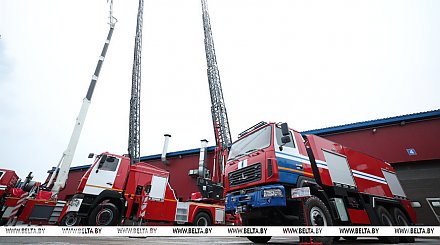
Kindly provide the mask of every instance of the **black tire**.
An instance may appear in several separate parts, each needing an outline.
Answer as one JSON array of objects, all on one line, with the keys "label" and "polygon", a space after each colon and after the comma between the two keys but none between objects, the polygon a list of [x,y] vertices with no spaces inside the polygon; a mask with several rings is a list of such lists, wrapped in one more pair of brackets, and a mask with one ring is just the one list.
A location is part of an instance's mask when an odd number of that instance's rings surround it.
[{"label": "black tire", "polygon": [[[272,237],[270,236],[247,236],[248,240],[254,243],[261,244],[265,244],[269,241],[270,241]],[[244,219],[243,221],[243,225],[246,226],[265,226],[269,225],[264,221],[266,220],[258,220],[250,219],[252,220]]]},{"label": "black tire", "polygon": [[203,212],[199,212],[195,217],[193,221],[193,225],[198,226],[210,226],[212,225],[212,221],[210,217],[207,213]]},{"label": "black tire", "polygon": [[[306,213],[304,217],[306,217],[307,221],[305,225],[314,226],[332,226],[333,224],[330,212],[324,203],[316,196],[313,196],[304,201],[304,205]],[[324,245],[331,245],[333,242],[333,237],[313,237],[313,242],[320,242]]]},{"label": "black tire", "polygon": [[91,213],[88,220],[88,225],[95,226],[113,226],[117,224],[119,215],[119,211],[117,207],[112,203],[107,202],[109,203],[102,203],[95,207]]},{"label": "black tire", "polygon": [[61,220],[59,225],[64,226],[76,226],[80,225],[81,219],[77,214],[76,212],[68,212]]},{"label": "black tire", "polygon": [[343,237],[345,240],[350,241],[356,241],[357,239],[357,237],[355,236],[346,236],[348,237]]},{"label": "black tire", "polygon": [[[393,208],[392,211],[393,216],[397,226],[409,226],[413,223],[409,221],[407,217],[401,209],[397,208]],[[415,237],[411,237],[404,236],[400,237],[399,236],[399,241],[405,243],[414,243],[415,241]]]},{"label": "black tire", "polygon": [[261,244],[266,244],[271,238],[271,236],[248,236],[247,238],[254,243]]},{"label": "black tire", "polygon": [[[382,206],[378,205],[377,207],[376,205],[376,212],[378,216],[380,223],[380,225],[385,226],[395,226],[396,224],[393,217],[391,215],[388,211],[387,209]],[[386,243],[395,244],[399,243],[399,237],[379,237],[379,240]]]},{"label": "black tire", "polygon": [[6,219],[0,219],[0,226],[5,226],[8,222],[8,220]]}]

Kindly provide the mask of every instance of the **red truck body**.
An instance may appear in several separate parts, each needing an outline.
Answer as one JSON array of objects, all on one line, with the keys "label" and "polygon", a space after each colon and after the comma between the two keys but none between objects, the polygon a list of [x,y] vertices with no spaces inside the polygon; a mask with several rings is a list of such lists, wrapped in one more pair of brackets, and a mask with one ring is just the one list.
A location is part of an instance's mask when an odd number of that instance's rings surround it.
[{"label": "red truck body", "polygon": [[28,223],[32,221],[39,224],[47,224],[47,222],[41,222],[40,213],[52,213],[52,207],[47,206],[55,206],[57,202],[50,200],[51,196],[51,192],[39,190],[41,183],[39,182],[32,181],[32,177],[31,173],[27,176],[25,180],[20,182],[18,177],[14,171],[1,169],[0,172],[4,173],[1,179],[2,186],[5,185],[7,189],[2,194],[3,200],[0,215],[1,219],[0,224],[9,224],[14,225],[18,222],[23,223]]},{"label": "red truck body", "polygon": [[[286,124],[266,123],[262,122],[242,133],[230,149],[228,162],[225,169],[226,214],[240,215],[244,225],[409,225],[417,223],[415,213],[401,186],[391,165],[381,160],[314,135],[302,135],[298,132],[288,128]],[[263,239],[248,238],[255,242],[268,242]],[[330,239],[322,239],[323,244],[331,244]]]},{"label": "red truck body", "polygon": [[[0,199],[6,197],[9,193],[12,187],[13,189],[17,183],[19,179],[17,174],[13,170],[1,169],[0,170]],[[0,201],[0,208],[2,203]]]},{"label": "red truck body", "polygon": [[169,173],[163,169],[141,162],[130,165],[130,158],[108,153],[103,153],[97,157],[95,162],[82,178],[77,192],[68,203],[58,221],[63,225],[74,225],[78,224],[95,225],[116,225],[122,223],[127,223],[170,224],[182,224],[207,225],[224,224],[224,206],[197,201],[181,202],[176,198],[175,194],[168,181]]}]

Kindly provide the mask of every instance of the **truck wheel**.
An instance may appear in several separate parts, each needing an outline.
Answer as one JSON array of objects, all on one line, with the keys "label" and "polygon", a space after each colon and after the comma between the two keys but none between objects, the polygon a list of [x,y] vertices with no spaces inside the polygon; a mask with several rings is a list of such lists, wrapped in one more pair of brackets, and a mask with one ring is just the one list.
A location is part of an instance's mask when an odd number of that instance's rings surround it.
[{"label": "truck wheel", "polygon": [[91,213],[88,220],[88,224],[92,226],[113,226],[117,224],[118,219],[119,215],[119,211],[117,207],[112,203],[108,202],[109,203],[102,203],[95,207]]},{"label": "truck wheel", "polygon": [[1,218],[0,221],[0,226],[5,226],[7,224],[8,220],[6,219]]},{"label": "truck wheel", "polygon": [[356,241],[357,239],[357,237],[355,236],[346,236],[348,237],[343,237],[345,240],[350,241]]},{"label": "truck wheel", "polygon": [[61,226],[76,226],[80,224],[81,218],[77,216],[78,215],[74,212],[68,212],[62,219],[60,223]]},{"label": "truck wheel", "polygon": [[199,212],[195,217],[193,221],[193,224],[196,226],[211,226],[212,224],[211,218],[210,217],[207,213],[203,212]]},{"label": "truck wheel", "polygon": [[[410,226],[411,224],[411,223],[401,209],[397,208],[393,208],[392,210],[393,216],[397,226]],[[415,237],[411,237],[401,236],[403,237],[399,237],[399,241],[405,243],[414,243],[415,241]]]},{"label": "truck wheel", "polygon": [[[311,226],[332,226],[333,224],[330,213],[328,209],[324,203],[316,196],[313,196],[305,200],[304,207],[306,212],[305,216],[307,219],[307,224]],[[313,242],[320,242],[326,245],[331,245],[333,241],[333,237],[313,237]]]},{"label": "truck wheel", "polygon": [[271,239],[271,236],[248,236],[247,238],[254,243],[258,243],[265,244]]},{"label": "truck wheel", "polygon": [[[395,224],[395,222],[392,216],[391,215],[387,210],[387,209],[382,206],[378,205],[376,208],[376,212],[379,218],[380,224],[380,225],[385,226],[394,226]],[[393,244],[397,244],[399,241],[399,237],[379,237],[379,240],[383,242]]]},{"label": "truck wheel", "polygon": [[[249,220],[250,219],[245,219],[242,221],[242,225],[247,226],[265,226],[267,225],[266,220],[257,220],[253,219]],[[264,244],[268,242],[272,237],[270,236],[248,236],[247,239],[254,243],[259,243]]]}]

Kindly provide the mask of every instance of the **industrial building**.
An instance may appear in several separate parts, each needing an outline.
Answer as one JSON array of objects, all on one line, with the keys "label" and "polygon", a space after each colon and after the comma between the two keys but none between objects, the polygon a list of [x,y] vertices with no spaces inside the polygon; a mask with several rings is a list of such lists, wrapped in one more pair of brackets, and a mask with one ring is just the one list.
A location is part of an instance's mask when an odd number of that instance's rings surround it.
[{"label": "industrial building", "polygon": [[400,116],[350,124],[302,132],[305,134],[314,134],[357,150],[386,161],[393,166],[405,191],[408,198],[413,202],[413,206],[417,213],[418,223],[426,225],[440,225],[440,219],[440,127],[440,110],[431,111]]},{"label": "industrial building", "polygon": [[[413,201],[413,205],[416,210],[419,224],[428,225],[440,225],[440,219],[440,162],[440,146],[438,142],[440,138],[440,110],[425,112],[368,121],[302,132],[305,134],[314,134],[328,139],[384,160],[391,164],[395,169],[408,198]],[[174,188],[177,198],[185,201],[190,198],[191,193],[198,191],[197,187],[196,176],[191,174],[193,170],[198,168],[200,148],[168,153],[164,162],[160,154],[141,157],[142,161],[170,171],[170,184]],[[60,198],[65,199],[73,195],[83,174],[91,165],[86,165],[71,168],[65,189],[59,193]],[[207,168],[212,170],[214,159],[214,147],[207,147]],[[47,172],[53,173],[53,169]]]}]

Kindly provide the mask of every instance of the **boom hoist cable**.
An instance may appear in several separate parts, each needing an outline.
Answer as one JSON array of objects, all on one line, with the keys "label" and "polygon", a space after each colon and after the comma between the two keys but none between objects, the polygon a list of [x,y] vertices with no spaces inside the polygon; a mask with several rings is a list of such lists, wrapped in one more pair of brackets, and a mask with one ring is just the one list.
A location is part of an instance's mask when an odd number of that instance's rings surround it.
[{"label": "boom hoist cable", "polygon": [[[83,102],[78,116],[67,148],[63,153],[61,158],[56,168],[52,174],[50,179],[47,184],[47,187],[49,187],[56,176],[57,176],[54,184],[51,190],[52,192],[52,197],[55,198],[61,189],[65,186],[69,171],[81,133],[82,129],[91,101],[94,90],[104,61],[117,20],[113,15],[113,0],[109,0],[110,4],[109,19],[109,23],[110,28],[103,48],[90,83],[86,96],[83,100]],[[59,171],[57,175],[58,169]]]}]

